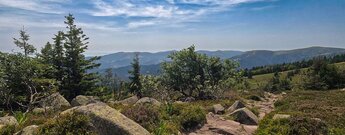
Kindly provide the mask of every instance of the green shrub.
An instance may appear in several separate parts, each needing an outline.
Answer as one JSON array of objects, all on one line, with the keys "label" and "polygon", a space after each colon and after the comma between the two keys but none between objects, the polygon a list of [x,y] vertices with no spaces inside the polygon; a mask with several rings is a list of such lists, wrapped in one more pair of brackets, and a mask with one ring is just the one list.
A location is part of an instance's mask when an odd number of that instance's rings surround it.
[{"label": "green shrub", "polygon": [[149,131],[152,132],[158,127],[159,127],[160,121],[160,115],[158,110],[156,107],[148,105],[136,105],[138,106],[134,106],[126,108],[122,111],[123,114],[129,118],[133,120],[142,126]]},{"label": "green shrub", "polygon": [[97,133],[92,132],[91,128],[89,124],[89,117],[86,116],[81,114],[74,113],[70,115],[66,115],[60,116],[58,117],[60,118],[48,120],[45,124],[43,124],[39,131],[39,134],[50,135],[93,135]]},{"label": "green shrub", "polygon": [[189,131],[197,128],[203,126],[206,122],[206,115],[205,113],[200,107],[196,106],[191,106],[187,108],[184,108],[181,112],[179,116],[180,124],[181,125],[183,130],[185,131]]},{"label": "green shrub", "polygon": [[2,128],[1,127],[0,134],[1,135],[13,135],[16,131],[16,127],[13,125],[9,126],[6,126]]},{"label": "green shrub", "polygon": [[304,117],[299,117],[295,116],[289,119],[278,119],[274,120],[270,118],[272,118],[272,116],[267,116],[269,117],[266,117],[260,122],[259,127],[257,131],[257,135],[315,135],[322,134],[324,135],[328,133],[328,129],[327,125],[323,122],[318,120]]},{"label": "green shrub", "polygon": [[345,133],[345,128],[331,128],[329,131],[329,135],[344,135]]}]

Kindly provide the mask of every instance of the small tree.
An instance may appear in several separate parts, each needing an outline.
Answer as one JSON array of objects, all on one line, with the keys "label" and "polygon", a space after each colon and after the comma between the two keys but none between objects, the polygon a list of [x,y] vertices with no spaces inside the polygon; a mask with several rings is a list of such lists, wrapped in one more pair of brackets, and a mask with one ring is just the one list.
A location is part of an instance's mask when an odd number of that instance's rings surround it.
[{"label": "small tree", "polygon": [[208,57],[204,54],[200,54],[195,51],[195,47],[191,45],[191,47],[175,52],[168,56],[172,61],[162,63],[162,82],[165,87],[170,90],[180,92],[183,96],[187,97],[191,97],[204,98],[209,93],[213,93],[211,96],[215,96],[214,94],[218,90],[221,89],[219,85],[231,87],[235,83],[241,80],[241,74],[238,74],[237,68],[238,64],[230,60],[222,60],[216,57]]},{"label": "small tree", "polygon": [[86,50],[89,42],[86,41],[89,39],[84,33],[81,28],[77,28],[77,27],[74,23],[74,16],[70,14],[64,18],[66,18],[65,24],[67,25],[67,31],[64,35],[64,39],[65,57],[63,65],[66,73],[65,77],[62,83],[62,93],[66,96],[68,100],[71,100],[78,95],[84,94],[88,91],[94,90],[96,85],[95,85],[97,81],[97,77],[95,73],[90,73],[86,72],[101,65],[95,63],[93,62],[101,57],[93,57],[88,59],[87,60],[83,54]]},{"label": "small tree", "polygon": [[130,81],[130,86],[129,88],[131,92],[135,94],[139,97],[143,96],[142,95],[141,88],[142,90],[142,85],[140,79],[140,68],[139,59],[139,55],[140,54],[136,53],[132,63],[131,64],[133,69],[130,72],[129,70],[129,74],[132,76],[129,77]]},{"label": "small tree", "polygon": [[20,32],[20,36],[19,39],[13,38],[14,40],[14,44],[16,45],[24,51],[24,55],[27,56],[33,54],[35,52],[36,48],[32,45],[28,43],[30,37],[26,32],[23,26],[23,29],[18,32]]}]

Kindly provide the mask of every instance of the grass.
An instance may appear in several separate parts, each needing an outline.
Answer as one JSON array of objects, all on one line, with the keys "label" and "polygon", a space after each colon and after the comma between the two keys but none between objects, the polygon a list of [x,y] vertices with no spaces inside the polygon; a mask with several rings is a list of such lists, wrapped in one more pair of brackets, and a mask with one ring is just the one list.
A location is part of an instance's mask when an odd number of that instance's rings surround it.
[{"label": "grass", "polygon": [[[288,92],[287,96],[280,100],[275,103],[276,110],[266,117],[261,123],[259,127],[259,131],[263,131],[265,129],[271,128],[269,123],[274,123],[272,126],[277,126],[273,129],[277,129],[286,127],[286,123],[282,123],[279,126],[279,122],[273,122],[271,120],[272,116],[275,114],[289,114],[294,117],[311,119],[312,118],[318,118],[325,122],[328,127],[329,134],[345,134],[345,92],[338,90],[332,90],[328,91],[296,91]],[[271,122],[267,122],[267,121],[271,121]]]},{"label": "grass", "polygon": [[[248,83],[249,81],[250,88],[255,90],[260,89],[261,89],[269,82],[272,77],[273,79],[274,73],[267,73],[269,74],[256,75],[251,79],[247,79]],[[290,82],[294,85],[294,89],[299,89],[301,84],[300,85],[301,79],[300,75],[296,75],[292,77],[292,82]],[[339,69],[344,71],[345,69],[345,62],[341,62],[339,63],[335,63],[334,65]],[[290,71],[282,71],[284,72],[280,72],[280,76],[282,80],[284,78],[288,75],[286,74]],[[307,68],[304,68],[300,70],[302,72],[307,70]]]}]

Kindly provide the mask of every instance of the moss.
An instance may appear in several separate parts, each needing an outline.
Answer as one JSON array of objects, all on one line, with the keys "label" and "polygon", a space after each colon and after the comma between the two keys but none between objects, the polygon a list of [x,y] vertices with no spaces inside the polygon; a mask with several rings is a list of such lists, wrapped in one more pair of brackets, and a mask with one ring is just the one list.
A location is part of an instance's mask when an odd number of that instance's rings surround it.
[{"label": "moss", "polygon": [[200,107],[196,106],[192,106],[189,108],[183,109],[180,115],[180,123],[183,129],[183,130],[188,131],[193,130],[204,125],[206,122],[206,115],[205,113]]},{"label": "moss", "polygon": [[43,124],[39,130],[39,134],[50,135],[92,135],[97,134],[93,132],[91,127],[89,124],[89,117],[88,117],[85,115],[74,113],[73,114],[67,115],[59,116],[59,118],[53,119],[48,120],[45,124]]}]

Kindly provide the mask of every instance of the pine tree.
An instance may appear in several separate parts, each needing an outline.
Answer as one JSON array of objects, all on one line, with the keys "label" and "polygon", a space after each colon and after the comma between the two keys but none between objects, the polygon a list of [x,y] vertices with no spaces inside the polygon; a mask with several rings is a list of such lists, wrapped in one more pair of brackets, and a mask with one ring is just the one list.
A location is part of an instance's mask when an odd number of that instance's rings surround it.
[{"label": "pine tree", "polygon": [[68,31],[64,34],[65,40],[64,44],[65,50],[65,57],[64,66],[66,74],[66,78],[64,78],[62,86],[63,94],[70,100],[74,98],[75,96],[79,95],[84,94],[88,91],[90,91],[95,88],[96,78],[95,74],[91,73],[87,73],[87,70],[92,69],[100,65],[93,62],[99,59],[99,57],[93,57],[87,60],[83,54],[88,47],[88,42],[87,41],[89,38],[83,33],[82,29],[77,27],[74,23],[74,16],[70,14],[64,18],[66,18],[65,25],[66,23]]},{"label": "pine tree", "polygon": [[23,49],[25,57],[26,56],[33,54],[35,51],[36,50],[34,46],[28,43],[28,42],[30,38],[30,37],[26,32],[24,28],[24,26],[22,30],[20,30],[20,37],[19,39],[13,38],[14,40],[14,44],[18,46],[19,48]]},{"label": "pine tree", "polygon": [[61,31],[59,31],[57,35],[53,38],[54,42],[53,47],[54,48],[53,53],[53,64],[55,69],[55,73],[54,76],[57,82],[58,81],[60,83],[62,82],[65,72],[63,68],[64,66],[65,57],[64,56],[64,45],[63,47],[64,33]]},{"label": "pine tree", "polygon": [[139,97],[143,96],[142,95],[141,91],[142,87],[140,79],[140,68],[139,59],[139,55],[140,54],[136,53],[132,63],[131,64],[133,69],[130,72],[129,70],[129,74],[132,75],[128,78],[131,80],[130,85],[130,91],[135,94]]}]

